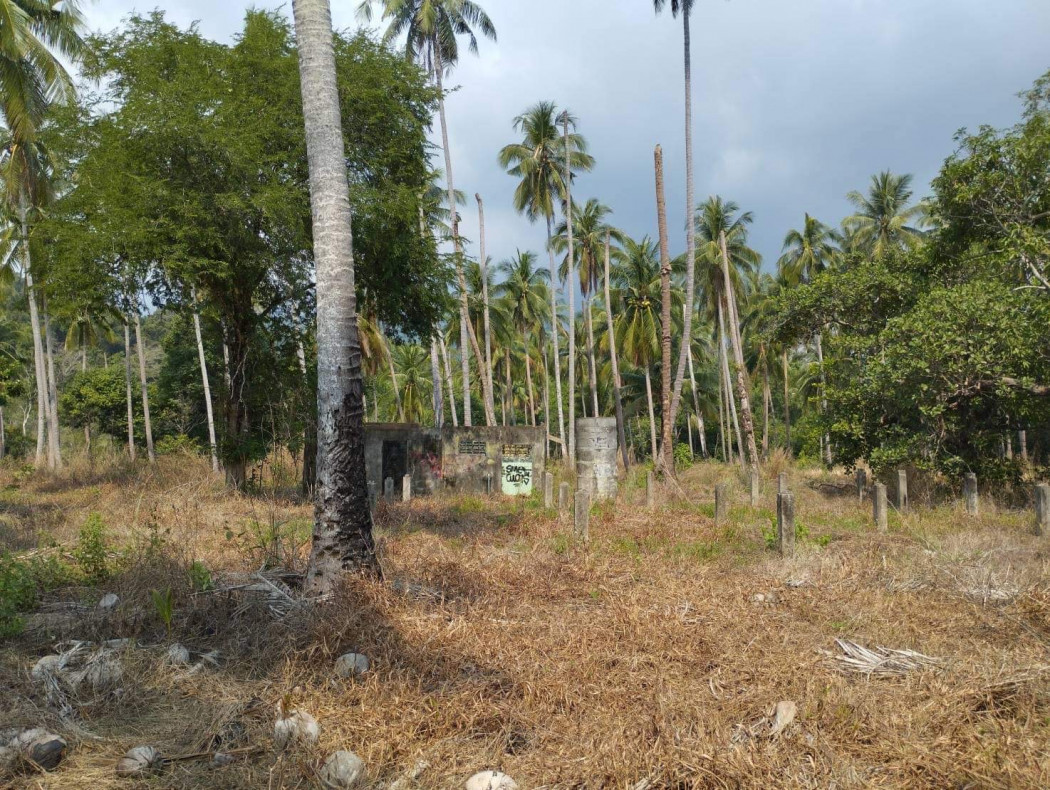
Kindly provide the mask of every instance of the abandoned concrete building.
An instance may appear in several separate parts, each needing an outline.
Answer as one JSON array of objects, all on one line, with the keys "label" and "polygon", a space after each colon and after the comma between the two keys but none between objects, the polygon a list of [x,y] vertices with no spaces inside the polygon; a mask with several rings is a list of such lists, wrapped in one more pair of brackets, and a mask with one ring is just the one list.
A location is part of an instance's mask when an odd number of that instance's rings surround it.
[{"label": "abandoned concrete building", "polygon": [[384,482],[393,480],[393,498],[401,500],[404,476],[411,475],[411,495],[422,496],[443,489],[482,494],[495,493],[525,497],[541,485],[546,465],[546,428],[525,426],[461,427],[426,428],[417,424],[395,423],[367,423],[365,427],[365,454],[369,489],[373,501],[384,493]]}]

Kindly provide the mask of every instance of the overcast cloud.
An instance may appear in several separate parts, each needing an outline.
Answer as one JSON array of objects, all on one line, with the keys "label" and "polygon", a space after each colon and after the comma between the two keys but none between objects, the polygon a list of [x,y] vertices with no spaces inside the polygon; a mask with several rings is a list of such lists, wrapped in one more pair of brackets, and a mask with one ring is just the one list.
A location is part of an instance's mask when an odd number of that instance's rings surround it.
[{"label": "overcast cloud", "polygon": [[[1045,0],[698,0],[692,20],[697,201],[717,192],[756,214],[751,240],[771,266],[787,229],[800,225],[805,210],[834,225],[849,211],[845,193],[865,187],[870,175],[884,168],[913,174],[920,197],[953,145],[953,132],[965,126],[1013,124],[1021,111],[1017,95],[1049,68],[1050,3]],[[684,250],[685,207],[681,25],[667,13],[654,17],[651,0],[480,0],[497,26],[499,43],[482,41],[480,57],[466,55],[449,82],[461,87],[447,102],[456,186],[471,196],[480,191],[485,201],[489,255],[498,261],[519,248],[542,251],[544,231],[515,214],[510,204],[514,183],[496,164],[497,150],[514,139],[511,119],[537,100],[550,99],[573,110],[598,162],[594,172],[579,179],[574,197],[598,197],[614,209],[614,221],[632,235],[656,234],[652,149],[658,142],[664,146],[673,252]],[[290,3],[231,0],[101,0],[86,9],[91,28],[109,30],[130,12],[159,6],[181,26],[198,20],[205,36],[230,41],[249,6],[291,9]],[[353,28],[357,0],[332,0],[336,27]],[[476,240],[476,213],[471,199],[462,233]]]}]

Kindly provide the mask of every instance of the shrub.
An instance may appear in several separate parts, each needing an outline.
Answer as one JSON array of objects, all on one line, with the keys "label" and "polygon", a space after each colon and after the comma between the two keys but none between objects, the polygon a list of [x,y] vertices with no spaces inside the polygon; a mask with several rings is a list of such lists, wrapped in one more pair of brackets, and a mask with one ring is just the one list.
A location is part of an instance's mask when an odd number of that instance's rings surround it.
[{"label": "shrub", "polygon": [[36,599],[36,586],[27,565],[6,554],[0,556],[0,639],[20,634],[24,623],[18,613],[31,609]]},{"label": "shrub", "polygon": [[214,585],[211,574],[207,567],[200,561],[194,560],[189,569],[189,575],[191,583],[194,589],[198,591],[206,591],[212,589]]},{"label": "shrub", "polygon": [[73,555],[86,580],[93,583],[99,583],[106,580],[110,574],[107,564],[106,549],[104,533],[105,525],[99,513],[91,513],[80,531]]},{"label": "shrub", "polygon": [[676,443],[673,449],[673,459],[676,470],[684,470],[690,468],[693,463],[693,456],[689,445],[684,443]]}]

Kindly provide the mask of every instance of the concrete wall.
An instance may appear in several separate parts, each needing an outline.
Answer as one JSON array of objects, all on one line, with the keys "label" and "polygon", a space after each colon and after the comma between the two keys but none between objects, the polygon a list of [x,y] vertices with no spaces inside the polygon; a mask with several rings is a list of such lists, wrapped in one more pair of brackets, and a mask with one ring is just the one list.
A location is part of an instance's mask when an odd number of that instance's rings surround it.
[{"label": "concrete wall", "polygon": [[394,478],[394,499],[400,499],[403,474],[411,474],[413,495],[426,495],[442,487],[472,493],[488,493],[490,482],[494,492],[525,496],[541,486],[546,463],[546,428],[522,426],[494,427],[446,427],[440,430],[409,424],[365,423],[365,448],[367,476],[373,496],[382,497],[384,478]]}]

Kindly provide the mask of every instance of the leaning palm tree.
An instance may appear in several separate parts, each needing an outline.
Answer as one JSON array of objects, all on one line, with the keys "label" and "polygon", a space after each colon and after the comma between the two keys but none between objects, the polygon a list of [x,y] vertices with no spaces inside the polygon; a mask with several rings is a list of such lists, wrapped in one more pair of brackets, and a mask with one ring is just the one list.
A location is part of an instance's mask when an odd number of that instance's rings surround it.
[{"label": "leaning palm tree", "polygon": [[893,249],[913,248],[923,238],[923,232],[911,223],[921,224],[924,216],[923,204],[908,206],[913,193],[911,186],[912,178],[910,174],[896,175],[887,170],[872,177],[867,196],[855,190],[847,194],[847,199],[856,207],[856,212],[845,221],[853,230],[859,243],[868,254],[880,258]]},{"label": "leaning palm tree", "polygon": [[361,352],[357,327],[354,264],[349,193],[335,65],[333,33],[329,0],[293,0],[308,158],[315,266],[317,327],[318,451],[315,519],[312,550],[306,577],[307,588],[315,594],[332,592],[342,571],[356,569],[380,573],[374,543],[365,465]]},{"label": "leaning palm tree", "polygon": [[[515,209],[533,222],[542,217],[546,222],[551,286],[550,293],[552,324],[559,324],[556,291],[553,285],[557,280],[552,228],[556,201],[566,193],[564,172],[562,164],[566,146],[569,150],[570,169],[572,173],[592,170],[595,161],[587,152],[586,140],[577,133],[568,134],[568,145],[556,126],[559,115],[555,103],[544,101],[535,105],[514,119],[514,129],[522,134],[522,141],[505,146],[498,155],[499,164],[513,177],[520,179],[513,198]],[[563,408],[558,331],[551,331],[553,351],[559,431],[563,455],[567,450],[566,434]]]},{"label": "leaning palm tree", "polygon": [[[654,9],[658,14],[669,4],[673,18],[681,16],[683,27],[685,118],[686,190],[686,295],[683,317],[683,337],[692,337],[691,331],[694,307],[696,249],[693,216],[695,192],[692,131],[691,46],[690,17],[695,0],[653,0]],[[672,427],[678,411],[687,363],[692,369],[691,344],[682,342],[674,381],[669,420]]]},{"label": "leaning palm tree", "polygon": [[[790,230],[785,237],[783,245],[784,252],[778,262],[778,271],[787,283],[795,284],[811,282],[814,277],[832,266],[841,252],[835,248],[836,233],[806,212],[802,229]],[[821,388],[821,412],[826,414],[827,404],[825,392],[826,379],[823,366],[822,331],[818,331],[815,338],[817,359],[820,372]],[[830,466],[833,459],[829,433],[825,433],[821,439],[824,461]]]},{"label": "leaning palm tree", "polygon": [[[445,73],[457,64],[459,59],[459,36],[466,36],[470,52],[477,54],[478,48],[476,30],[493,41],[497,38],[495,27],[485,11],[471,0],[382,0],[382,18],[390,20],[384,38],[389,42],[404,35],[406,58],[421,62],[434,77],[438,92],[439,116],[444,154],[448,200],[451,217],[451,230],[460,298],[464,425],[471,426],[471,412],[469,382],[469,349],[480,362],[484,358],[467,316],[467,287],[463,271],[463,253],[459,230],[459,216],[455,210],[456,198],[445,109],[443,81]],[[495,418],[489,376],[481,376],[487,425],[495,425]],[[366,21],[372,18],[372,0],[364,0],[359,7],[359,13]]]}]

